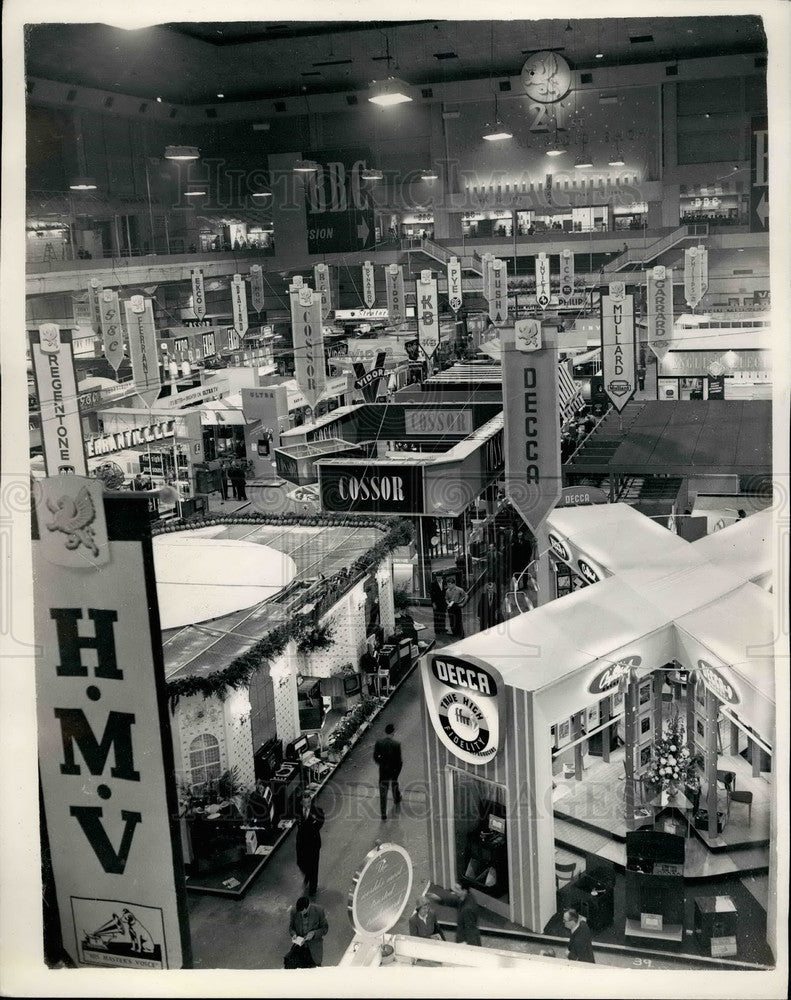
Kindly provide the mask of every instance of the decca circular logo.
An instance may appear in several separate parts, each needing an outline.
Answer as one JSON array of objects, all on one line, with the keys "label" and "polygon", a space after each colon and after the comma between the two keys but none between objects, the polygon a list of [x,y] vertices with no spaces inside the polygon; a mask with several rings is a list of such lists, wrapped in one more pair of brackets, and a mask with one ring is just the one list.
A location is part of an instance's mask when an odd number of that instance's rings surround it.
[{"label": "decca circular logo", "polygon": [[421,665],[425,697],[434,729],[444,746],[456,756],[468,763],[483,764],[494,758],[499,748],[501,739],[500,706],[502,683],[499,673],[489,666],[450,655],[431,655]]},{"label": "decca circular logo", "polygon": [[438,717],[445,733],[458,748],[482,758],[493,755],[497,748],[489,746],[491,735],[484,715],[479,705],[470,696],[450,691],[441,700],[438,707]]},{"label": "decca circular logo", "polygon": [[549,533],[548,538],[551,547],[555,554],[565,561],[569,561],[570,557],[568,551],[563,543],[556,535]]},{"label": "decca circular logo", "polygon": [[600,581],[600,576],[584,559],[578,559],[578,568],[583,578],[591,584]]}]

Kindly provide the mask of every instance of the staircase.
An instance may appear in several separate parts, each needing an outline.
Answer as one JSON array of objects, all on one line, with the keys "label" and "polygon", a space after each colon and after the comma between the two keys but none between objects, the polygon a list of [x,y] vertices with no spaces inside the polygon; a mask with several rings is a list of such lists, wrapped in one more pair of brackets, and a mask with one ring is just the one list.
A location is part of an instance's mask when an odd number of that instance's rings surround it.
[{"label": "staircase", "polygon": [[603,475],[607,473],[609,462],[622,442],[625,432],[637,417],[643,408],[642,404],[629,402],[622,412],[620,418],[614,409],[609,411],[605,417],[573,453],[566,464],[575,475],[587,473]]},{"label": "staircase", "polygon": [[[447,265],[451,258],[456,255],[442,245],[424,236],[420,242],[420,250],[433,259],[443,264]],[[473,255],[466,255],[459,258],[463,270],[472,271],[482,277],[482,265],[479,257],[477,253]]]},{"label": "staircase", "polygon": [[653,261],[662,253],[687,239],[697,239],[708,235],[708,224],[685,224],[646,247],[638,247],[628,248],[613,260],[604,265],[603,272],[608,273],[617,272],[632,264],[644,265]]}]

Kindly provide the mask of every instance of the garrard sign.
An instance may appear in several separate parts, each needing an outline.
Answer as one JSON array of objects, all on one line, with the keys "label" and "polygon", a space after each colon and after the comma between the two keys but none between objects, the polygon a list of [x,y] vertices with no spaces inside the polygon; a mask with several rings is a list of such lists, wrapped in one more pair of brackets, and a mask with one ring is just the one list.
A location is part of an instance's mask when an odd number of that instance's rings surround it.
[{"label": "garrard sign", "polygon": [[461,760],[476,765],[485,764],[494,758],[501,747],[503,732],[501,721],[503,683],[499,672],[487,664],[481,663],[471,657],[462,658],[441,654],[431,654],[421,661],[421,671],[425,698],[433,727],[444,746]]}]

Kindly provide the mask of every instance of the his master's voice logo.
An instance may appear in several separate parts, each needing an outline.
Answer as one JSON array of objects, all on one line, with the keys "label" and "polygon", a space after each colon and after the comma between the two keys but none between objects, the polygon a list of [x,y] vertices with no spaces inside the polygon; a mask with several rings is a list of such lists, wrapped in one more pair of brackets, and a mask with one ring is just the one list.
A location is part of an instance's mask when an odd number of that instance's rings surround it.
[{"label": "his master's voice logo", "polygon": [[72,897],[72,906],[78,943],[78,957],[81,964],[98,966],[151,969],[162,969],[166,967],[163,958],[163,935],[161,911],[157,908],[142,906],[110,900],[100,900]]},{"label": "his master's voice logo", "polygon": [[103,498],[104,485],[102,480],[69,475],[42,479],[36,499],[40,537],[45,546],[46,558],[52,563],[76,568],[101,566],[109,561],[109,548]]}]

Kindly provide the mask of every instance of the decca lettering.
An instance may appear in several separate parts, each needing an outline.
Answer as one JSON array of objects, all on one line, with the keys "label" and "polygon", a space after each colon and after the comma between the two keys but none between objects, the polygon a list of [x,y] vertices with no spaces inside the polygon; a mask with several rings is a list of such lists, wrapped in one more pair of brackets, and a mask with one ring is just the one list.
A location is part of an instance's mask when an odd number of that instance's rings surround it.
[{"label": "decca lettering", "polygon": [[343,500],[380,500],[401,502],[405,500],[403,484],[403,478],[399,476],[372,476],[366,479],[358,479],[352,476],[341,476],[338,485],[339,496]]},{"label": "decca lettering", "polygon": [[540,481],[538,445],[538,419],[535,415],[538,411],[537,372],[535,368],[525,367],[524,374],[525,452],[527,463],[525,475],[527,483],[536,483]]},{"label": "decca lettering", "polygon": [[467,688],[488,695],[496,695],[496,688],[492,678],[482,670],[459,663],[454,663],[439,659],[434,659],[432,666],[433,671],[436,677],[445,683]]}]

